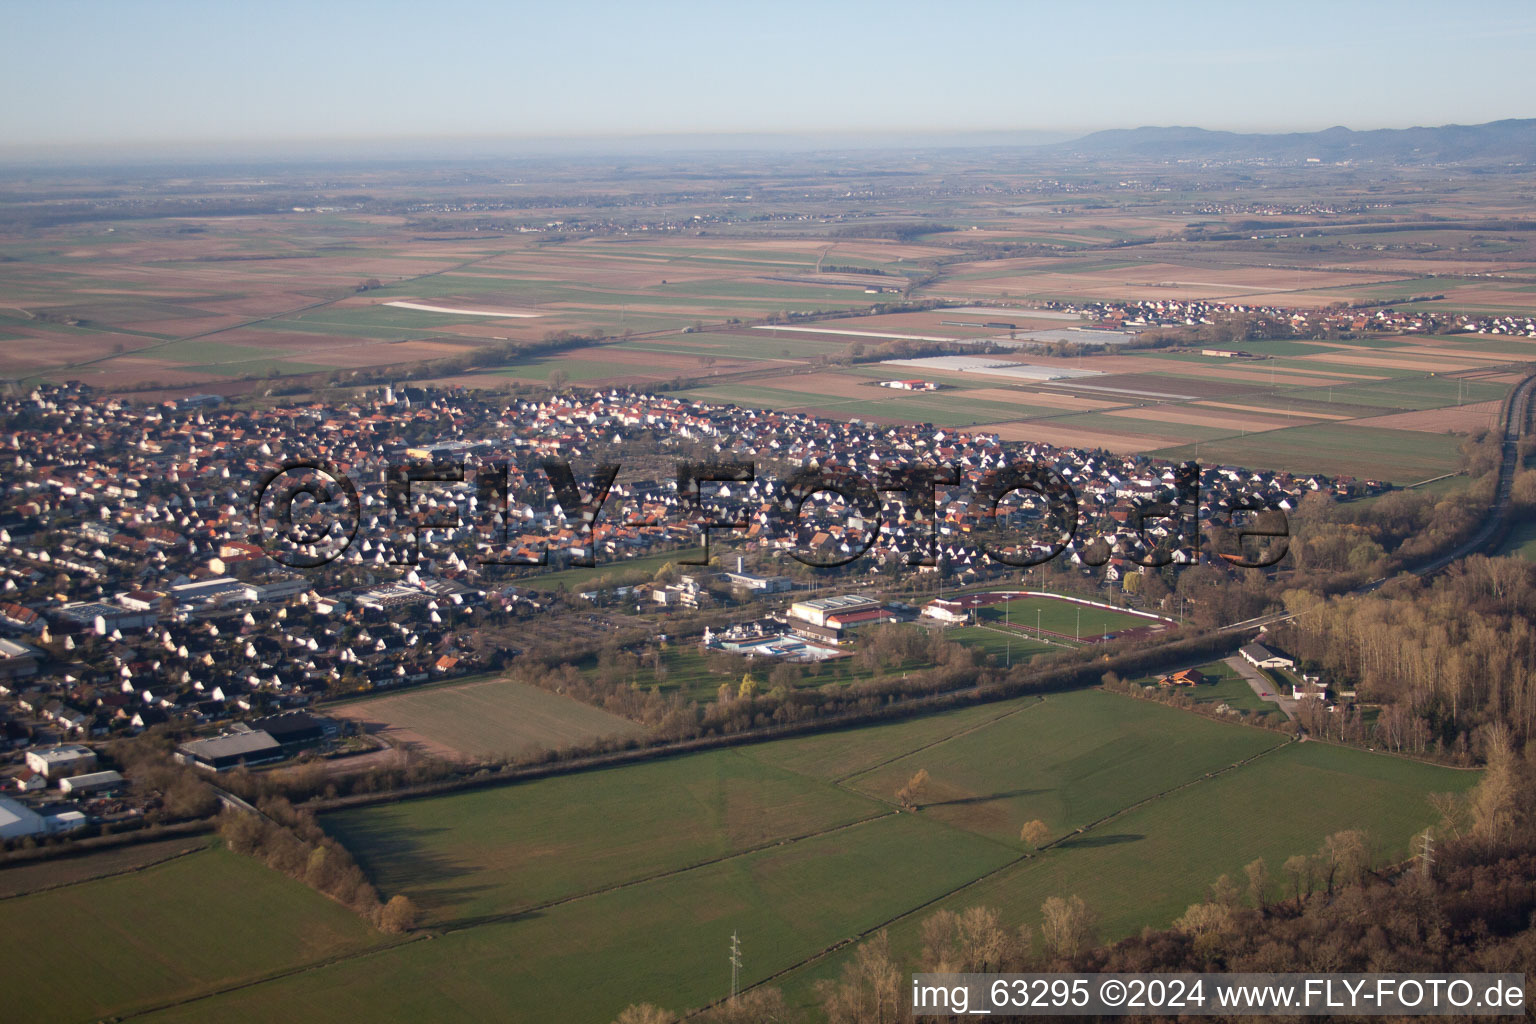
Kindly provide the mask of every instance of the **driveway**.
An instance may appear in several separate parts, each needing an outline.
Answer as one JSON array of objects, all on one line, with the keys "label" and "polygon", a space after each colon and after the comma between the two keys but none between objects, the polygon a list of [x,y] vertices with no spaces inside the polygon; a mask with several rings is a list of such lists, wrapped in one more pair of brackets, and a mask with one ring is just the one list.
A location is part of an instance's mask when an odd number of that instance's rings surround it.
[{"label": "driveway", "polygon": [[1269,678],[1240,656],[1235,656],[1224,659],[1224,663],[1240,674],[1249,684],[1257,695],[1263,700],[1273,702],[1292,722],[1297,719],[1296,703],[1294,699],[1283,697],[1277,692],[1275,684]]}]

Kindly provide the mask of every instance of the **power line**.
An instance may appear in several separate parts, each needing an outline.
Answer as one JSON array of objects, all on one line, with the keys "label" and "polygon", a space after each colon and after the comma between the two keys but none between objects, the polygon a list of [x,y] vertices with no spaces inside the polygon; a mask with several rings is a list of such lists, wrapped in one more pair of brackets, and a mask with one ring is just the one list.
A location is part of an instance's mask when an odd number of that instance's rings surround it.
[{"label": "power line", "polygon": [[735,1003],[738,994],[739,982],[739,974],[742,964],[738,934],[733,930],[730,949],[731,979],[731,987],[730,1000]]}]

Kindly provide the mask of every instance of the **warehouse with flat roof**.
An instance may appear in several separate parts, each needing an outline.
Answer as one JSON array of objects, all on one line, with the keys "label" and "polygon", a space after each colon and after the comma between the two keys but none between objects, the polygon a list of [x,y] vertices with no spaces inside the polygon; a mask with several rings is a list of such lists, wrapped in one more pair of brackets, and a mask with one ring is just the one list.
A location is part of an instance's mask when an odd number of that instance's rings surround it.
[{"label": "warehouse with flat roof", "polygon": [[187,742],[178,748],[176,757],[184,763],[215,772],[230,770],[243,765],[252,766],[282,760],[285,756],[282,746],[265,730],[253,730]]},{"label": "warehouse with flat roof", "polygon": [[106,770],[62,779],[59,784],[60,790],[65,793],[76,794],[88,794],[121,789],[125,783],[123,776],[115,770]]},{"label": "warehouse with flat roof", "polygon": [[44,834],[47,830],[45,818],[18,802],[8,798],[0,797],[0,841],[15,839]]},{"label": "warehouse with flat roof", "polygon": [[790,608],[790,616],[819,627],[828,626],[827,617],[838,613],[846,613],[877,608],[879,603],[867,597],[851,595],[842,595],[796,602]]},{"label": "warehouse with flat roof", "polygon": [[88,747],[74,744],[62,744],[54,746],[38,748],[28,751],[25,756],[27,767],[47,778],[56,778],[90,771],[97,763],[96,753]]}]

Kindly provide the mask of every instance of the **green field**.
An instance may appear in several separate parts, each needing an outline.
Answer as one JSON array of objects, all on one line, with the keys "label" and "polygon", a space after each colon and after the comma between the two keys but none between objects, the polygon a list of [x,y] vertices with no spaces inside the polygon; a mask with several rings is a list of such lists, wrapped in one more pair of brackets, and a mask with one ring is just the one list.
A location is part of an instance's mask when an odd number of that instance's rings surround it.
[{"label": "green field", "polygon": [[1205,466],[1220,464],[1307,473],[1311,472],[1383,480],[1397,484],[1413,483],[1457,470],[1461,438],[1455,435],[1335,424],[1316,424],[1222,439],[1206,443],[1168,448],[1150,453],[1153,457],[1173,461],[1195,459]]},{"label": "green field", "polygon": [[727,750],[700,755],[402,804],[381,805],[327,816],[323,825],[359,855],[360,862],[384,890],[408,892],[440,925],[513,915],[547,903],[748,850],[784,838],[822,831],[890,811],[879,804]]},{"label": "green field", "polygon": [[1041,818],[1057,837],[1091,824],[1116,811],[1263,752],[1286,741],[1278,734],[1228,727],[1158,705],[1147,705],[1093,690],[1057,695],[979,730],[928,748],[851,779],[850,787],[879,799],[888,799],[920,767],[930,773],[929,791],[923,802],[924,814],[958,828],[1014,843],[1024,822]]},{"label": "green field", "polygon": [[[1455,771],[1387,756],[1317,743],[1289,743],[1239,769],[1204,780],[1115,817],[1081,837],[1069,839],[891,925],[892,947],[907,956],[916,955],[920,920],[940,908],[958,911],[978,904],[997,910],[1006,924],[1025,924],[1038,934],[1041,904],[1050,896],[1080,895],[1099,917],[1100,938],[1110,939],[1135,933],[1145,926],[1165,927],[1191,904],[1205,899],[1209,884],[1224,873],[1241,880],[1244,864],[1265,857],[1271,873],[1271,900],[1285,897],[1280,866],[1290,854],[1314,852],[1323,836],[1342,829],[1366,829],[1377,859],[1397,862],[1407,857],[1410,838],[1434,819],[1426,798],[1429,793],[1463,791],[1476,782],[1477,773]],[[815,979],[837,977],[850,954],[845,951],[813,962],[777,982],[793,1002],[812,1004]]]},{"label": "green field", "polygon": [[[653,684],[654,677],[648,667],[640,670],[637,681],[643,686],[657,685],[662,693],[679,693],[684,699],[704,703],[716,700],[721,683],[739,684],[748,663],[732,659],[733,668],[729,675],[710,670],[709,660],[697,642],[668,644],[662,652],[662,663],[666,672],[665,680]],[[842,667],[847,662],[840,662],[838,669],[824,664],[817,675],[804,675],[802,685],[815,686],[840,680],[850,670]],[[751,662],[750,671],[760,686],[765,685],[767,675],[776,663],[772,660]],[[589,659],[581,667],[595,667],[596,659]]]},{"label": "green field", "polygon": [[954,393],[929,394],[896,392],[871,386],[869,396],[853,398],[742,383],[689,388],[677,394],[694,401],[722,404],[733,404],[748,408],[783,410],[814,409],[824,414],[855,419],[871,418],[935,424],[941,426],[964,426],[1059,413],[1059,410],[1017,404],[957,399]]},{"label": "green field", "polygon": [[254,1022],[375,1018],[445,1021],[609,1022],[630,1001],[690,1006],[725,997],[730,985],[723,951],[738,930],[751,965],[743,976],[754,979],[795,965],[803,956],[834,943],[850,931],[874,929],[916,902],[926,902],[1014,860],[1013,851],[911,815],[892,815],[835,833],[710,864],[692,871],[562,904],[546,911],[456,931],[432,942],[410,943],[381,958],[354,959],[147,1018],[156,1021]]},{"label": "green field", "polygon": [[1512,525],[1508,535],[1496,553],[1501,556],[1517,556],[1530,561],[1536,561],[1536,521],[1527,520],[1517,522]]},{"label": "green field", "polygon": [[1274,393],[1272,400],[1278,407],[1292,397],[1376,407],[1383,413],[1395,410],[1420,410],[1455,406],[1502,399],[1508,390],[1508,386],[1460,380],[1443,376],[1419,377],[1361,384],[1279,390]]},{"label": "green field", "polygon": [[157,346],[152,350],[156,357],[170,359],[185,363],[212,364],[273,358],[273,349],[249,345],[229,344],[211,340],[187,340]]},{"label": "green field", "polygon": [[134,871],[209,846],[208,836],[194,835],[142,842],[100,851],[85,857],[49,858],[12,864],[0,871],[0,899],[88,881],[97,878]]},{"label": "green field", "polygon": [[[738,685],[744,674],[750,674],[762,688],[767,688],[769,676],[779,661],[770,657],[761,658],[732,655],[725,652],[705,652],[696,640],[667,644],[662,647],[662,662],[666,676],[658,681],[647,658],[631,677],[631,683],[648,689],[654,685],[662,694],[678,693],[683,699],[704,703],[716,701],[721,684]],[[848,685],[859,681],[932,667],[930,663],[915,657],[878,669],[861,666],[854,658],[840,657],[813,663],[794,663],[801,671],[799,679],[791,685],[801,688],[817,688],[830,685]],[[591,655],[573,663],[584,672],[592,672],[599,667],[598,657]],[[1026,646],[1015,638],[1015,654]],[[725,655],[711,666],[711,654]],[[922,627],[908,625],[894,628],[917,629]]]},{"label": "green field", "polygon": [[277,359],[261,359],[250,361],[222,363],[187,367],[191,370],[235,377],[322,373],[333,369],[332,365]]},{"label": "green field", "polygon": [[401,693],[347,703],[336,708],[336,715],[374,726],[382,725],[405,741],[423,743],[441,753],[453,752],[469,758],[521,756],[539,750],[554,750],[606,737],[639,735],[644,730],[634,722],[572,699],[525,684],[499,679],[492,679]]},{"label": "green field", "polygon": [[1036,641],[1027,637],[999,630],[975,626],[964,626],[950,629],[944,634],[946,639],[978,649],[1001,662],[1022,661],[1038,655],[1062,651],[1061,646]]},{"label": "green field", "polygon": [[1041,702],[1036,699],[981,705],[874,727],[825,733],[740,748],[744,756],[805,775],[837,782],[842,782],[914,751],[938,744],[950,738],[986,726]]},{"label": "green field", "polygon": [[[1036,925],[1039,905],[1049,895],[1079,893],[1101,914],[1105,939],[1170,922],[1215,879],[1262,854],[1277,870],[1286,855],[1313,851],[1326,833],[1351,826],[1370,829],[1384,858],[1400,858],[1410,835],[1434,818],[1424,795],[1470,786],[1477,775],[1280,736],[1095,690],[989,704],[890,724],[702,753],[588,773],[336,812],[321,823],[353,850],[385,895],[407,892],[421,904],[440,937],[326,964],[144,1017],[157,1021],[323,1021],[359,1018],[608,1022],[624,1004],[644,1000],[682,1012],[723,996],[729,980],[723,953],[732,931],[741,934],[747,985],[777,973],[793,1001],[808,1002],[810,982],[838,971],[850,950],[822,951],[885,926],[909,954],[921,919],[941,906],[991,905],[1009,922]],[[151,945],[177,924],[108,905],[112,918],[134,922],[136,941]],[[897,812],[893,790],[920,767],[931,773],[918,812]],[[1021,823],[1042,817],[1060,842],[1033,856],[1016,839]],[[132,999],[106,1006],[99,996],[60,1019],[99,1017]],[[151,872],[206,858],[261,871],[252,861],[195,853]],[[28,924],[54,929],[41,906]],[[344,912],[299,887],[322,910]],[[111,970],[140,969],[130,955]]]},{"label": "green field", "polygon": [[623,375],[625,368],[612,364],[591,360],[577,359],[566,356],[555,356],[537,360],[499,365],[487,372],[496,376],[547,382],[552,374],[558,371],[564,374],[569,381],[576,382],[605,379]]},{"label": "green field", "polygon": [[977,609],[978,615],[982,622],[992,621],[1006,623],[1029,630],[1037,626],[1042,630],[1085,639],[1093,639],[1122,630],[1156,625],[1161,621],[1110,609],[1079,605],[1068,601],[1036,597],[1022,597]]},{"label": "green field", "polygon": [[[1205,683],[1193,688],[1178,687],[1177,692],[1187,695],[1197,704],[1226,704],[1233,709],[1263,713],[1278,710],[1276,705],[1259,697],[1239,672],[1222,661],[1215,661],[1194,667],[1209,679],[1214,678],[1214,682]],[[1136,683],[1155,686],[1160,675],[1137,678]]]},{"label": "green field", "polygon": [[380,946],[387,939],[352,912],[250,858],[212,849],[180,857],[139,871],[0,901],[0,956],[6,964],[5,1020],[21,1022],[82,1022],[163,1005],[257,979],[303,965]]},{"label": "green field", "polygon": [[599,558],[595,567],[566,569],[552,572],[545,570],[535,571],[514,581],[517,586],[542,591],[576,590],[601,583],[605,578],[634,577],[636,582],[648,582],[661,567],[670,563],[685,573],[689,569],[679,560],[702,557],[703,548],[686,548],[625,560],[610,560]]}]

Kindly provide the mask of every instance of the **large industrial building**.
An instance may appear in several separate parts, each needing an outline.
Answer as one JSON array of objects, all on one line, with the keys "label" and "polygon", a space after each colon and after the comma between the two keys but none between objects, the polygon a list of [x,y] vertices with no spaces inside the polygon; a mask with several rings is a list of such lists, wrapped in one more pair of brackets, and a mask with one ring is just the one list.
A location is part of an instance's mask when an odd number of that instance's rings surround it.
[{"label": "large industrial building", "polygon": [[71,831],[88,823],[86,816],[78,810],[69,810],[54,814],[43,815],[12,799],[0,797],[0,841],[54,834]]},{"label": "large industrial building", "polygon": [[789,613],[791,617],[818,627],[826,627],[828,617],[842,613],[850,613],[875,609],[879,607],[878,602],[869,598],[852,595],[842,595],[797,602],[792,605]]},{"label": "large industrial building", "polygon": [[176,757],[184,763],[215,772],[230,770],[242,766],[252,766],[281,760],[286,756],[282,746],[265,730],[253,730],[188,742],[179,746]]},{"label": "large industrial building", "polygon": [[16,839],[44,834],[46,829],[42,816],[14,800],[0,796],[0,841]]}]

